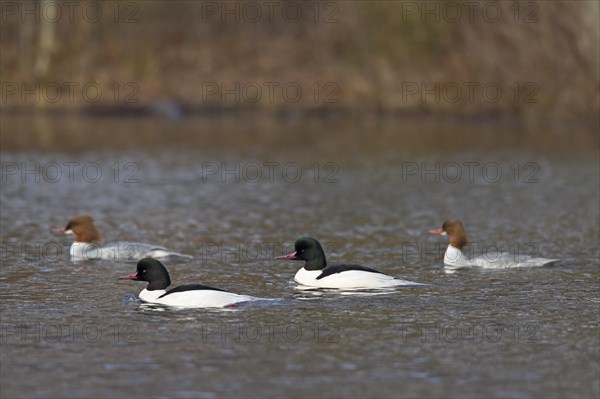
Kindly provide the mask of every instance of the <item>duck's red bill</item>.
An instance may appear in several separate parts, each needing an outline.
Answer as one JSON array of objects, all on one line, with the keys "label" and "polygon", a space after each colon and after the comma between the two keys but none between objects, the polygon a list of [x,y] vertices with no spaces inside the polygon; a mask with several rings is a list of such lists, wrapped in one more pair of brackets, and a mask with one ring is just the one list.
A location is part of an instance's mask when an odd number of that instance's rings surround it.
[{"label": "duck's red bill", "polygon": [[137,272],[134,273],[130,275],[124,276],[119,277],[118,279],[136,279],[138,277]]},{"label": "duck's red bill", "polygon": [[441,229],[435,229],[437,230],[433,230],[429,231],[430,234],[434,234],[439,235],[443,234],[445,232]]},{"label": "duck's red bill", "polygon": [[63,227],[59,228],[53,228],[52,227],[51,232],[57,234],[61,234],[65,233],[66,229]]},{"label": "duck's red bill", "polygon": [[298,260],[297,253],[295,250],[294,252],[290,253],[290,254],[277,257],[276,256],[276,260],[281,260],[285,259],[290,260]]}]

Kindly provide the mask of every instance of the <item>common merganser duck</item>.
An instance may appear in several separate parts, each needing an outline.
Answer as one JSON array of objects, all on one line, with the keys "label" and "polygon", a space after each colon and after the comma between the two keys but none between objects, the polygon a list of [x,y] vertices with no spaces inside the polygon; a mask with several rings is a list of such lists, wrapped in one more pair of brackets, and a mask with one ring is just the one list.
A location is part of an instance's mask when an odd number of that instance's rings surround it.
[{"label": "common merganser duck", "polygon": [[139,295],[139,299],[144,302],[159,304],[183,308],[203,308],[224,307],[237,303],[250,301],[258,298],[245,295],[240,295],[204,285],[196,284],[179,286],[170,290],[166,290],[171,283],[168,271],[160,261],[150,258],[141,259],[137,264],[137,271],[130,275],[119,277],[119,279],[126,279],[138,281],[145,281],[149,283],[146,288],[141,291]]},{"label": "common merganser duck", "polygon": [[432,230],[428,232],[432,234],[445,236],[446,235],[450,236],[450,242],[445,252],[444,259],[444,264],[445,268],[450,270],[468,267],[478,267],[490,269],[496,269],[526,267],[551,265],[559,261],[560,259],[535,258],[530,256],[505,253],[486,253],[484,256],[469,258],[463,253],[463,248],[468,244],[466,231],[461,221],[457,220],[449,220],[444,223],[441,229]]},{"label": "common merganser duck", "polygon": [[365,289],[384,288],[408,285],[422,285],[422,284],[398,279],[371,268],[355,264],[340,264],[327,266],[325,254],[320,244],[316,239],[309,237],[301,237],[295,241],[295,251],[287,255],[277,257],[276,259],[299,260],[305,261],[304,266],[296,274],[294,278],[296,282],[304,286],[310,287],[327,288],[350,289]]},{"label": "common merganser duck", "polygon": [[137,261],[142,258],[149,257],[161,259],[188,261],[194,258],[191,256],[170,251],[164,247],[148,244],[133,242],[118,242],[107,244],[101,244],[101,237],[95,225],[92,217],[88,215],[79,215],[72,218],[65,227],[52,229],[52,233],[61,234],[75,235],[75,239],[70,248],[70,254],[72,261],[85,260],[102,259],[118,261]]}]

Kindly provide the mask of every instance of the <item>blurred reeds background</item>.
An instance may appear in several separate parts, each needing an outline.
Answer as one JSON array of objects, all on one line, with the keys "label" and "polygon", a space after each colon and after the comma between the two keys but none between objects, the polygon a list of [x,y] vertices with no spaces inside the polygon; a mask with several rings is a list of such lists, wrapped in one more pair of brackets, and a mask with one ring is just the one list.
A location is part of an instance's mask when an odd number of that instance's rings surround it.
[{"label": "blurred reeds background", "polygon": [[[44,16],[37,22],[31,14],[22,14],[23,7],[44,9],[48,2],[3,2],[0,51],[4,110],[18,108],[125,106],[121,98],[133,92],[137,107],[166,101],[191,108],[216,107],[270,110],[348,109],[359,112],[434,112],[465,114],[501,114],[533,117],[566,116],[595,116],[600,108],[599,89],[600,3],[596,1],[539,1],[499,2],[477,1],[473,7],[465,7],[469,3],[380,1],[301,2],[275,1],[271,19],[265,2],[255,2],[263,16],[254,22],[255,13],[246,2],[226,2],[230,13],[222,13],[223,2],[165,1],[101,2],[103,16],[95,22],[80,16],[88,1],[80,1],[71,21],[63,4],[58,22],[50,22]],[[97,82],[104,90],[119,81],[121,91],[118,103],[107,93],[96,103],[86,103],[80,95],[71,102],[65,94],[54,104],[39,96],[6,93],[24,83],[26,87],[43,89],[48,82]],[[263,89],[263,95],[256,101],[237,100],[234,95],[206,95],[207,86],[231,89],[252,82]],[[269,98],[266,82],[297,83],[305,93],[295,103],[279,95]],[[489,101],[481,87],[490,83],[500,87],[503,95],[496,101]],[[281,15],[287,3],[293,3],[288,14],[293,16],[299,5],[303,16],[295,22]],[[135,82],[135,94],[132,87],[123,88],[127,82]],[[439,101],[430,90],[441,92]],[[17,4],[17,11],[6,4]],[[469,96],[469,84],[475,96]],[[456,9],[463,15],[456,19]]]}]

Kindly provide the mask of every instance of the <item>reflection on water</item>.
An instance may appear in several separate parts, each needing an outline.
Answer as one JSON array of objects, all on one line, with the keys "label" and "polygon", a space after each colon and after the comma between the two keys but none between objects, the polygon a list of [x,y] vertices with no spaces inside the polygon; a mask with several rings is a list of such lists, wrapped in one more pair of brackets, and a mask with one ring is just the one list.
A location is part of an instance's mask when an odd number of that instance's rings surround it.
[{"label": "reflection on water", "polygon": [[570,121],[555,121],[539,127],[521,125],[511,120],[501,120],[491,124],[489,120],[475,120],[466,123],[456,118],[426,118],[404,117],[359,118],[351,115],[341,115],[324,118],[312,116],[288,115],[273,117],[250,114],[240,115],[236,118],[220,117],[196,117],[177,122],[168,119],[127,117],[115,118],[99,118],[40,113],[33,117],[28,114],[3,114],[1,144],[4,151],[34,151],[72,153],[93,150],[124,151],[143,151],[151,156],[166,150],[231,151],[237,156],[265,155],[270,158],[281,151],[299,156],[311,152],[325,158],[333,156],[338,159],[353,159],[358,154],[387,155],[410,154],[419,155],[425,152],[459,152],[467,150],[530,149],[544,153],[560,154],[565,147],[573,150],[590,150],[598,147],[597,121],[577,124]]},{"label": "reflection on water", "polygon": [[[332,289],[309,287],[299,285],[293,288],[298,292],[294,297],[298,299],[309,299],[325,297],[332,297],[334,298],[340,295],[353,296],[370,296],[387,295],[392,294],[397,291],[398,288],[363,289],[356,288],[336,289]],[[407,287],[402,287],[403,289]]]},{"label": "reflection on water", "polygon": [[[46,121],[2,114],[2,188],[0,192],[2,237],[0,386],[2,397],[426,397],[596,397],[600,394],[598,329],[599,239],[598,135],[587,128],[524,129],[504,125],[421,122],[415,120],[360,123],[350,120],[185,119],[177,123],[155,119],[45,117]],[[68,258],[69,241],[50,234],[49,229],[80,213],[92,214],[107,241],[131,240],[156,243],[194,256],[192,263],[166,264],[174,284],[200,283],[271,300],[247,303],[231,309],[179,310],[139,302],[137,295],[143,287],[124,284],[116,279],[131,272],[131,264],[101,260],[72,264]],[[293,278],[298,266],[274,263],[275,257],[290,252],[297,236],[312,235],[320,240],[331,263],[351,262],[370,266],[387,274],[427,285],[375,291],[297,290]],[[563,259],[553,267],[498,270],[465,270],[449,275],[440,267],[446,244],[426,233],[451,217],[464,221],[476,256],[488,249]],[[304,173],[296,180],[290,172],[273,178],[251,178],[251,168],[272,162],[293,163]],[[72,180],[64,163],[78,163]],[[324,181],[324,174],[334,172],[334,181]],[[57,179],[54,164],[65,168]]]}]

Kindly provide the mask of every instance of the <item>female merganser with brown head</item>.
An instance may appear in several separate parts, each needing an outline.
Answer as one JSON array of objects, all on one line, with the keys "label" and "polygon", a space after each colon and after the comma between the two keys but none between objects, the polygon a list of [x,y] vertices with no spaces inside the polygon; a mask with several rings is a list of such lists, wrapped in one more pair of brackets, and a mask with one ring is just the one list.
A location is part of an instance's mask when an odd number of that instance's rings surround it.
[{"label": "female merganser with brown head", "polygon": [[444,255],[444,267],[449,270],[468,267],[478,267],[490,269],[516,268],[521,267],[544,266],[556,263],[559,259],[536,258],[524,255],[495,252],[486,253],[478,257],[469,258],[464,254],[463,249],[468,243],[466,231],[461,221],[457,220],[447,220],[443,225],[441,229],[432,230],[428,233],[443,236],[448,235],[450,238],[450,242]]},{"label": "female merganser with brown head", "polygon": [[76,261],[98,259],[112,260],[116,262],[123,261],[137,261],[145,257],[149,257],[166,260],[179,261],[189,261],[194,257],[170,251],[164,247],[149,244],[133,242],[118,242],[107,244],[101,244],[101,237],[95,225],[92,217],[88,215],[78,215],[69,220],[65,227],[52,229],[52,233],[61,234],[74,235],[75,239],[70,248],[70,255],[72,260]]}]

